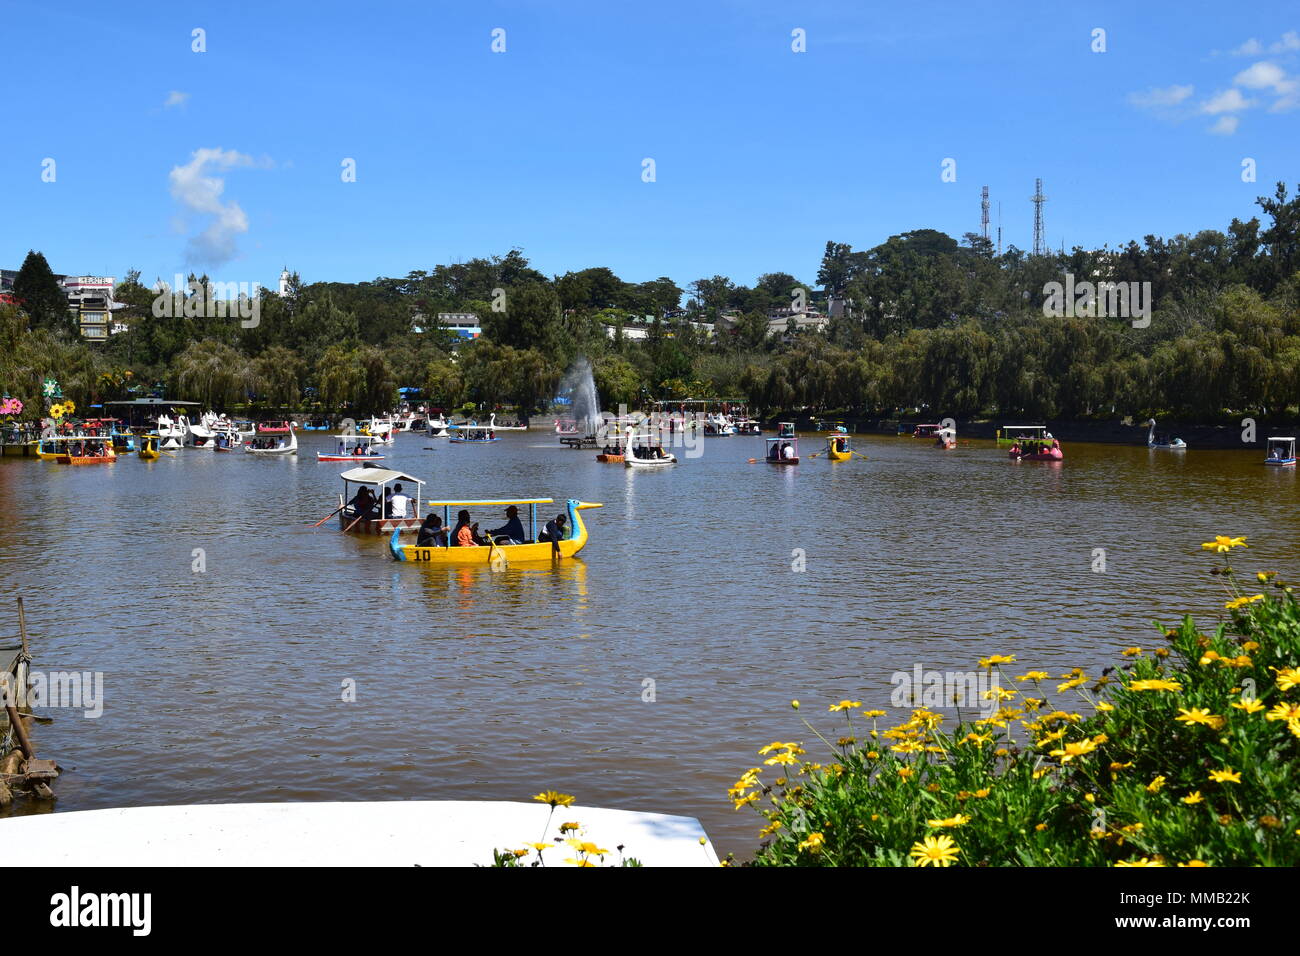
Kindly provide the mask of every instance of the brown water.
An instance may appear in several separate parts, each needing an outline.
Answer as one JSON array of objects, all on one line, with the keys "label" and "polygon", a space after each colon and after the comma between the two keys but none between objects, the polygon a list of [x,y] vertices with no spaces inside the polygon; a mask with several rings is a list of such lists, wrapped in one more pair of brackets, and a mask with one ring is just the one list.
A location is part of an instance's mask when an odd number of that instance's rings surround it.
[{"label": "brown water", "polygon": [[[1070,444],[1064,464],[1013,463],[991,442],[966,442],[948,453],[911,438],[858,437],[869,458],[841,463],[809,458],[822,442],[804,435],[800,466],[780,469],[745,461],[763,454],[758,437],[708,438],[703,456],[655,473],[596,463],[593,451],[567,451],[545,432],[506,433],[496,445],[475,447],[401,434],[385,463],[427,479],[426,497],[572,497],[606,504],[585,514],[592,538],[580,558],[561,567],[448,570],[392,562],[384,540],[341,535],[334,522],[307,527],[334,508],[344,466],[314,460],[334,439],[308,432],[296,458],[274,459],[191,450],[147,464],[132,456],[110,466],[72,467],[26,459],[0,459],[0,486],[8,518],[0,528],[0,562],[11,599],[0,611],[6,635],[16,632],[12,594],[25,594],[36,669],[103,671],[106,703],[99,720],[62,709],[37,730],[37,746],[67,769],[56,785],[58,810],[195,802],[420,799],[527,799],[543,788],[574,793],[582,803],[698,816],[722,852],[751,853],[762,821],[750,810],[734,812],[724,791],[769,740],[810,740],[788,701],[801,699],[802,715],[840,732],[826,705],[845,696],[887,709],[895,671],[971,669],[978,657],[1000,652],[1055,672],[1111,663],[1125,646],[1154,640],[1149,621],[1193,612],[1209,624],[1222,602],[1200,542],[1219,532],[1250,536],[1242,566],[1293,572],[1298,558],[1295,470],[1265,468],[1259,454]],[[1107,573],[1092,572],[1094,548],[1106,548]],[[356,703],[341,701],[342,681],[356,680]],[[792,571],[792,550],[806,552],[806,572]],[[194,548],[205,551],[206,572],[193,572]],[[641,699],[646,679],[655,681],[653,703]]]}]

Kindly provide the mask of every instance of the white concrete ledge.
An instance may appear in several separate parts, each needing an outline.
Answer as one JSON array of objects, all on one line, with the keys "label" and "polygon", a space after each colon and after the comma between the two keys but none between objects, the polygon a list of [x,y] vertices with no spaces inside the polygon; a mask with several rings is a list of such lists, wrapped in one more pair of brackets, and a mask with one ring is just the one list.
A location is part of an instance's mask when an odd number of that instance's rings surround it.
[{"label": "white concrete ledge", "polygon": [[[40,866],[467,866],[492,864],[494,849],[520,849],[542,838],[550,807],[540,803],[453,801],[389,801],[250,804],[213,804],[78,811],[18,817],[0,821],[0,835],[8,857]],[[545,840],[552,843],[562,822],[582,823],[581,839],[611,850],[602,865],[619,865],[618,847],[647,866],[718,866],[718,859],[699,822],[695,818],[631,811],[572,806],[556,808]],[[543,852],[548,866],[572,868],[563,861],[578,854],[563,842]]]}]

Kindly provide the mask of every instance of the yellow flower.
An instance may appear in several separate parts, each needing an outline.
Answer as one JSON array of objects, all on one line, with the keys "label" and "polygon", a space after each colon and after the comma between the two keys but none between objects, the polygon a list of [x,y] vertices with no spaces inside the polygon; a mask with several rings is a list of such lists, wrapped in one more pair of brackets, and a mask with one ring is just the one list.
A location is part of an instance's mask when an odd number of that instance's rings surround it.
[{"label": "yellow flower", "polygon": [[1204,799],[1199,790],[1192,792],[1185,797],[1181,798],[1181,802],[1188,805],[1193,805],[1203,802]]},{"label": "yellow flower", "polygon": [[900,777],[904,779],[909,779],[916,773],[911,767],[901,767],[898,771]]},{"label": "yellow flower", "polygon": [[1158,859],[1154,860],[1144,857],[1138,860],[1124,861],[1119,861],[1114,865],[1117,867],[1164,867],[1166,864]]},{"label": "yellow flower", "polygon": [[1288,691],[1300,685],[1300,668],[1290,668],[1274,669],[1277,675],[1277,684],[1280,689],[1284,691]]},{"label": "yellow flower", "polygon": [[830,705],[829,711],[834,712],[842,711],[861,707],[861,701],[842,700],[838,704]]},{"label": "yellow flower", "polygon": [[1178,867],[1206,867],[1210,865],[1198,859],[1194,859],[1184,863],[1179,863]]},{"label": "yellow flower", "polygon": [[1174,692],[1181,691],[1182,685],[1175,681],[1163,679],[1132,680],[1126,686],[1129,691],[1169,691]]},{"label": "yellow flower", "polygon": [[759,794],[755,792],[734,800],[734,809],[738,810],[750,803],[755,803],[759,798]]},{"label": "yellow flower", "polygon": [[1035,742],[1035,746],[1040,748],[1063,738],[1065,734],[1065,730],[1057,730],[1047,734]]},{"label": "yellow flower", "polygon": [[791,701],[792,710],[793,709],[797,711],[799,708],[799,702],[797,699]]},{"label": "yellow flower", "polygon": [[569,806],[573,804],[576,798],[574,796],[560,793],[552,790],[548,790],[534,796],[533,799],[540,802],[547,803],[553,808],[557,806]]},{"label": "yellow flower", "polygon": [[1208,709],[1200,708],[1179,708],[1180,715],[1174,720],[1191,724],[1202,724],[1217,730],[1221,728],[1226,721],[1223,717],[1211,714]]},{"label": "yellow flower", "polygon": [[1249,597],[1242,596],[1224,603],[1224,607],[1229,610],[1236,609],[1249,604],[1264,600],[1264,594],[1257,594]]},{"label": "yellow flower", "polygon": [[977,798],[986,798],[990,794],[990,790],[986,788],[982,788],[975,791],[973,796]]},{"label": "yellow flower", "polygon": [[1202,549],[1213,551],[1217,553],[1226,553],[1237,547],[1246,547],[1246,536],[1236,537],[1221,536],[1217,536],[1213,542],[1206,542],[1201,545]]},{"label": "yellow flower", "polygon": [[1065,748],[1051,751],[1049,755],[1060,757],[1062,765],[1075,758],[1090,753],[1096,749],[1096,744],[1091,740],[1084,740],[1078,742],[1066,743]]},{"label": "yellow flower", "polygon": [[1240,772],[1234,772],[1230,766],[1222,770],[1211,771],[1208,779],[1214,782],[1221,783],[1225,782],[1240,783],[1241,778]]},{"label": "yellow flower", "polygon": [[996,665],[1013,663],[1016,660],[1015,655],[997,655],[995,654],[987,658],[983,658],[978,661],[978,666],[982,668],[988,669]]},{"label": "yellow flower", "polygon": [[913,858],[914,865],[919,867],[928,866],[946,867],[957,861],[960,850],[947,835],[926,836],[923,841],[915,843],[909,852],[909,856]]},{"label": "yellow flower", "polygon": [[1029,680],[1035,682],[1049,679],[1049,674],[1045,672],[1036,670],[1034,671],[1030,671],[1015,680],[1020,681]]},{"label": "yellow flower", "polygon": [[886,715],[886,711],[878,709],[864,711],[862,715],[864,717],[872,718]]},{"label": "yellow flower", "polygon": [[1293,704],[1289,705],[1285,703],[1278,703],[1266,715],[1266,720],[1273,721],[1289,721],[1295,719],[1300,719],[1300,705]]},{"label": "yellow flower", "polygon": [[1097,701],[1095,705],[1096,709],[1100,712],[1109,712],[1115,709],[1113,705],[1105,701]]},{"label": "yellow flower", "polygon": [[1256,699],[1252,698],[1248,699],[1243,697],[1240,701],[1230,703],[1232,708],[1238,709],[1252,714],[1265,709],[1265,706]]},{"label": "yellow flower", "polygon": [[552,847],[555,844],[541,843],[528,843],[527,845],[535,849],[539,854],[543,851]]},{"label": "yellow flower", "polygon": [[521,858],[528,855],[529,851],[525,848],[526,849],[516,849],[510,852],[517,858]]},{"label": "yellow flower", "polygon": [[571,864],[581,867],[593,867],[597,866],[585,857],[581,858],[566,858],[565,862]]},{"label": "yellow flower", "polygon": [[1080,674],[1072,679],[1059,684],[1057,690],[1060,693],[1078,687],[1087,681],[1086,675]]},{"label": "yellow flower", "polygon": [[1133,646],[1126,649],[1122,652],[1122,656],[1128,656],[1133,657],[1141,655],[1143,649],[1138,646]]},{"label": "yellow flower", "polygon": [[945,819],[933,819],[927,820],[927,826],[935,828],[948,828],[961,826],[969,822],[971,818],[959,813],[952,817]]},{"label": "yellow flower", "polygon": [[824,837],[822,833],[818,832],[810,833],[806,839],[798,844],[798,850],[808,850],[812,853],[816,853],[820,851],[824,843]]},{"label": "yellow flower", "polygon": [[1157,775],[1146,788],[1147,792],[1154,794],[1159,792],[1164,785],[1167,779],[1164,775]]},{"label": "yellow flower", "polygon": [[786,765],[796,764],[800,761],[793,753],[788,751],[776,755],[764,761],[765,765],[777,765],[775,764]]}]

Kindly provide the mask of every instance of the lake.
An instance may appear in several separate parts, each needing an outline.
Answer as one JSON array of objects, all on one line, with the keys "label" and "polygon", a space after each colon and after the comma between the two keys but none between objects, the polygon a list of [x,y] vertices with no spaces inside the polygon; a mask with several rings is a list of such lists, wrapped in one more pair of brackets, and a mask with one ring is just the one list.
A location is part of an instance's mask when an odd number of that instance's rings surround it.
[{"label": "lake", "polygon": [[[1064,464],[1013,462],[992,441],[965,441],[946,453],[911,437],[855,436],[866,458],[831,464],[817,436],[801,435],[802,463],[785,469],[746,460],[763,454],[759,437],[706,438],[702,456],[650,473],[595,462],[595,451],[562,449],[550,429],[503,435],[493,446],[454,445],[417,434],[400,434],[383,464],[426,479],[425,498],[555,497],[605,503],[584,515],[592,536],[579,558],[560,565],[443,569],[391,561],[385,539],[342,535],[335,520],[309,528],[335,507],[345,465],[314,460],[337,439],[305,432],[297,458],[273,459],[189,449],[148,464],[131,455],[109,466],[69,467],[32,459],[0,458],[0,489],[9,505],[0,550],[10,601],[1,611],[7,633],[17,634],[13,595],[24,594],[36,670],[102,671],[105,701],[100,719],[61,709],[34,732],[38,751],[62,764],[56,810],[200,802],[440,799],[526,800],[544,788],[575,794],[581,804],[698,816],[721,853],[751,854],[763,821],[750,809],[734,811],[725,791],[770,740],[816,742],[801,716],[838,737],[843,723],[826,706],[845,697],[890,710],[891,675],[923,669],[969,670],[988,653],[1016,654],[1013,672],[1107,666],[1129,645],[1159,646],[1150,621],[1194,613],[1208,627],[1220,612],[1223,594],[1199,545],[1217,534],[1248,535],[1242,570],[1292,570],[1297,556],[1295,469],[1264,468],[1261,452],[1149,450],[1140,446],[1066,444]],[[505,523],[496,509],[474,514],[485,529]],[[344,681],[355,681],[355,702],[343,701]]]}]

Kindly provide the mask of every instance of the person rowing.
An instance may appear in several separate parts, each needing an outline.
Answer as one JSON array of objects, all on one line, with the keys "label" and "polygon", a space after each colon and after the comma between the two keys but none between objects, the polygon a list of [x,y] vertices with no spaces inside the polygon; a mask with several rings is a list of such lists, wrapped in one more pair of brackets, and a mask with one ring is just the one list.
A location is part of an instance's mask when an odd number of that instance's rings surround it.
[{"label": "person rowing", "polygon": [[488,537],[494,540],[499,536],[504,536],[509,539],[507,543],[516,545],[524,543],[526,536],[519,515],[519,511],[516,505],[509,505],[505,512],[507,519],[506,524],[499,528],[487,532]]},{"label": "person rowing", "polygon": [[561,552],[559,542],[565,539],[567,533],[565,526],[567,520],[565,514],[560,514],[546,524],[543,530],[539,535],[539,541],[550,541],[553,546],[553,556],[559,556]]}]

